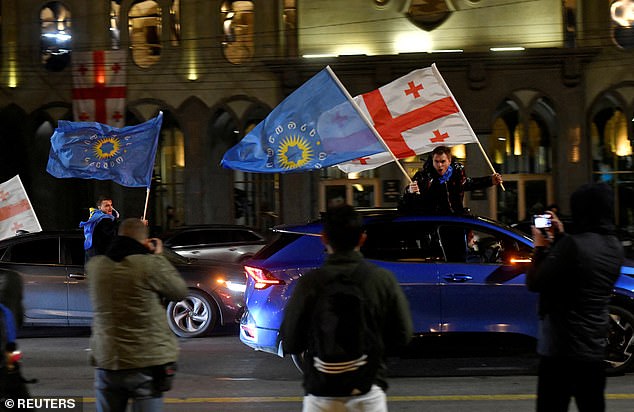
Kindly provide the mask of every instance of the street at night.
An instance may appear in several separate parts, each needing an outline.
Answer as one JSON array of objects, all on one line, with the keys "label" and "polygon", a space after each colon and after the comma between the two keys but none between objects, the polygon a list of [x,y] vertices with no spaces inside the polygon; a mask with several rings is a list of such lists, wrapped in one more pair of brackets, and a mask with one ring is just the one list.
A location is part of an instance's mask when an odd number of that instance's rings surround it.
[{"label": "street at night", "polygon": [[[416,345],[416,350],[428,353],[411,354],[404,358],[392,358],[389,362],[390,373],[388,399],[390,411],[508,411],[521,412],[534,410],[537,359],[531,352],[530,344],[516,343],[510,348],[483,349],[466,339],[461,345],[457,342],[425,344]],[[198,339],[180,339],[181,353],[177,375],[173,389],[165,395],[165,411],[297,411],[301,409],[301,377],[288,357],[283,359],[267,353],[255,352],[239,342],[236,332],[231,329],[217,335]],[[36,397],[72,397],[83,398],[83,411],[95,411],[92,368],[88,362],[88,329],[64,330],[41,330],[25,332],[18,342],[24,354],[23,371],[26,379],[38,379],[37,383],[29,385],[32,395]],[[607,410],[613,412],[632,412],[634,403],[634,374],[610,377],[606,388]],[[572,405],[571,412],[577,411]]]}]

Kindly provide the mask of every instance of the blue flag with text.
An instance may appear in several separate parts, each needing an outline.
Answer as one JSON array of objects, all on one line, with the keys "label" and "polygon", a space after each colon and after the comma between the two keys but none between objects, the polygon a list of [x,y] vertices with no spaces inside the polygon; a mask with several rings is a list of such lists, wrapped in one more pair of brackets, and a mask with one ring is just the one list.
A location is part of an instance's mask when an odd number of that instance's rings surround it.
[{"label": "blue flag with text", "polygon": [[132,187],[150,187],[159,134],[162,122],[162,111],[158,116],[141,124],[118,128],[95,122],[80,122],[60,121],[51,138],[51,147],[46,171],[57,178],[76,178],[106,180],[111,180],[123,186]]},{"label": "blue flag with text", "polygon": [[315,75],[286,98],[261,122],[238,143],[224,154],[221,165],[226,168],[250,172],[281,173],[316,170],[354,159],[359,159],[385,150],[357,109],[335,80],[334,75],[328,67]]}]

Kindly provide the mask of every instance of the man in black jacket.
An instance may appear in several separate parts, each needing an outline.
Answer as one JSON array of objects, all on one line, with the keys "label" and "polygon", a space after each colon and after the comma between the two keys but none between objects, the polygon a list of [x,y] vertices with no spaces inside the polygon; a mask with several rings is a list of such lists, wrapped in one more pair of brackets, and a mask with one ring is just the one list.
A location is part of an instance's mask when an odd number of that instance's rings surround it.
[{"label": "man in black jacket", "polygon": [[452,161],[451,148],[444,146],[436,146],[421,170],[414,175],[411,184],[407,187],[402,199],[400,209],[405,212],[412,213],[437,214],[465,214],[465,209],[463,204],[464,192],[478,189],[482,189],[501,184],[503,180],[501,175],[496,173],[490,176],[471,178],[466,176],[464,165]]},{"label": "man in black jacket", "polygon": [[574,396],[579,412],[601,412],[605,410],[604,392],[605,384],[604,360],[609,317],[608,306],[613,287],[619,275],[624,257],[622,246],[614,234],[614,199],[612,189],[606,184],[587,184],[574,191],[570,201],[575,234],[563,234],[563,226],[553,214],[553,230],[544,232],[533,227],[535,251],[532,267],[528,271],[526,280],[529,290],[539,293],[540,336],[538,342],[538,351],[540,355],[537,412],[554,412],[567,411],[570,400]]},{"label": "man in black jacket", "polygon": [[[306,274],[299,279],[285,310],[285,314],[280,333],[284,352],[290,354],[304,354],[304,383],[305,394],[303,412],[313,412],[331,410],[362,411],[388,411],[385,391],[387,387],[385,355],[407,344],[412,334],[412,323],[406,298],[392,273],[365,261],[359,250],[365,239],[361,218],[351,206],[345,205],[329,209],[324,217],[322,239],[329,253],[323,266]],[[368,326],[362,338],[364,342],[372,342],[369,348],[369,356],[356,359],[352,362],[331,363],[328,359],[321,359],[316,342],[322,326],[332,335],[347,334],[339,329],[337,319],[328,318],[331,322],[317,324],[321,312],[318,308],[325,289],[334,288],[333,280],[341,277],[351,282],[345,289],[359,289],[364,305],[364,321],[357,321]],[[344,367],[348,372],[340,374]],[[343,346],[350,340],[344,339]],[[354,377],[351,382],[346,376]]]},{"label": "man in black jacket", "polygon": [[108,196],[100,196],[96,202],[96,208],[90,208],[89,220],[80,222],[80,227],[83,228],[85,237],[84,247],[87,259],[97,255],[104,255],[117,235],[119,213],[114,209],[112,199]]}]

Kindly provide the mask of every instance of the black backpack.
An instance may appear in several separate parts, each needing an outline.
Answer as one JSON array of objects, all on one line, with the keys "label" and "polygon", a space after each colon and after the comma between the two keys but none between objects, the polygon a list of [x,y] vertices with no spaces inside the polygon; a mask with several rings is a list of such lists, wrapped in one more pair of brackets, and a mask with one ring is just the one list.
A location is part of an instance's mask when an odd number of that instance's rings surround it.
[{"label": "black backpack", "polygon": [[317,293],[312,319],[310,346],[308,352],[307,366],[312,369],[312,375],[316,378],[311,386],[310,393],[317,396],[344,396],[359,395],[368,392],[374,382],[380,362],[379,346],[377,342],[377,329],[368,302],[361,285],[366,274],[362,272],[365,266],[362,262],[352,273],[341,273],[326,281]]}]

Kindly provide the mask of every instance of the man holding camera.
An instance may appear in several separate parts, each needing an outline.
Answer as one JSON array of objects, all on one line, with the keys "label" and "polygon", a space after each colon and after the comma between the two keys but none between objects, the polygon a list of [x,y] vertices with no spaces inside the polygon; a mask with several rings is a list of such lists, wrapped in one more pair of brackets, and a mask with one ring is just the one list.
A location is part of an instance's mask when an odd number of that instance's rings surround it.
[{"label": "man holding camera", "polygon": [[537,412],[567,412],[570,399],[574,396],[579,412],[601,412],[605,410],[604,390],[606,381],[603,361],[605,357],[606,339],[608,331],[608,306],[613,287],[619,275],[624,257],[622,246],[614,234],[614,199],[612,190],[607,184],[589,184],[580,187],[572,195],[570,201],[575,234],[565,234],[561,222],[552,212],[548,213],[552,223],[544,222],[544,216],[536,217],[532,230],[535,248],[532,267],[527,272],[526,282],[529,290],[540,293],[539,307],[540,331],[537,350],[539,357]]},{"label": "man holding camera", "polygon": [[163,301],[184,299],[188,291],[186,284],[174,266],[162,254],[163,246],[159,239],[148,239],[148,229],[142,220],[132,218],[123,220],[119,227],[118,234],[106,254],[93,257],[86,265],[90,293],[94,314],[90,343],[92,360],[96,368],[95,378],[97,412],[124,411],[129,399],[133,400],[135,411],[157,411],[162,409],[162,392],[168,390],[175,370],[175,362],[178,356],[178,341],[168,326]]}]

